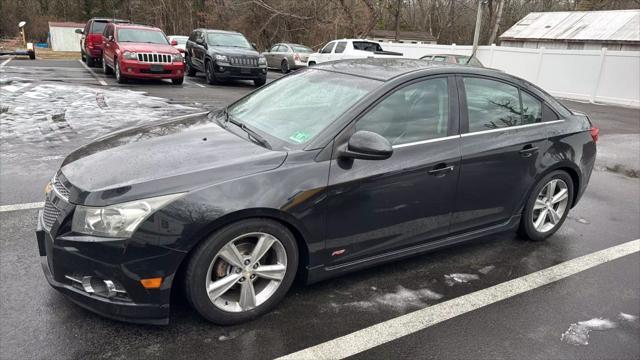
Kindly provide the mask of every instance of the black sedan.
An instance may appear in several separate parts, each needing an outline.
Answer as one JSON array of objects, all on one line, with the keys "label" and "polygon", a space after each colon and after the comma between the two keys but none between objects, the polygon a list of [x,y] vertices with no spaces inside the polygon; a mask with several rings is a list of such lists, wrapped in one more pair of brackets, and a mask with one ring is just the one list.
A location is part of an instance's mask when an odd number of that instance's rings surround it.
[{"label": "black sedan", "polygon": [[46,188],[46,205],[39,216],[37,238],[44,272],[49,283],[79,305],[111,318],[144,323],[168,323],[171,288],[181,284],[191,305],[205,318],[220,325],[247,321],[272,309],[283,298],[296,276],[308,283],[502,231],[518,229],[524,238],[541,241],[556,232],[586,189],[595,160],[598,131],[585,115],[571,112],[546,92],[523,80],[488,69],[404,59],[363,59],[323,64],[284,77],[248,95],[223,110],[193,115],[112,133],[71,153]]}]

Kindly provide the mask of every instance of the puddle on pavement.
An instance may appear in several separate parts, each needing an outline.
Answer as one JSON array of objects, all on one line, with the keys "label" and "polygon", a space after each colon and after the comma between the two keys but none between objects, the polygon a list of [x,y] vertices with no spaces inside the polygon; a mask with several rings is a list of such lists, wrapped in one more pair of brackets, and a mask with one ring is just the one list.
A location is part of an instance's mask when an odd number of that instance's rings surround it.
[{"label": "puddle on pavement", "polygon": [[143,92],[123,89],[96,88],[87,86],[31,82],[27,79],[4,77],[0,80],[0,102],[2,106],[0,113],[0,139],[3,145],[2,161],[15,159],[23,161],[31,156],[37,158],[45,154],[66,154],[73,148],[83,145],[100,136],[122,128],[139,125],[199,111],[195,108],[177,104],[172,104],[163,98],[148,96]]}]

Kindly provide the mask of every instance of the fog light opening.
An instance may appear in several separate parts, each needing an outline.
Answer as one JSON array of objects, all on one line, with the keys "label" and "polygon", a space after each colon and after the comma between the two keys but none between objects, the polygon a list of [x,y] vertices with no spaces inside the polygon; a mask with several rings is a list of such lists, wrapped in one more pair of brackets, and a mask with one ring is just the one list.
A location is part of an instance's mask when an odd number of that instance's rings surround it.
[{"label": "fog light opening", "polygon": [[119,295],[123,298],[128,298],[126,292],[120,284],[112,280],[106,279],[101,279],[93,276],[73,275],[65,275],[65,278],[71,281],[73,286],[89,294],[94,294],[102,297],[113,298]]}]

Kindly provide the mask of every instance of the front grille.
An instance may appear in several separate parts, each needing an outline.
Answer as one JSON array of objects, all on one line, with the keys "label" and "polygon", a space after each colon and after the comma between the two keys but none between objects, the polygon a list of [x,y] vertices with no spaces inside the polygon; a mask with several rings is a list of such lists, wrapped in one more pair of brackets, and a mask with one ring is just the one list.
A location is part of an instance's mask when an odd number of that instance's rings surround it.
[{"label": "front grille", "polygon": [[138,58],[138,61],[142,62],[153,63],[171,63],[172,61],[172,55],[168,54],[148,53],[139,53],[137,54]]},{"label": "front grille", "polygon": [[69,191],[59,179],[57,175],[53,177],[53,186],[58,193],[62,196],[67,199],[69,198],[70,193]]},{"label": "front grille", "polygon": [[54,223],[61,213],[61,211],[57,208],[54,205],[48,198],[45,202],[43,214],[43,220],[46,230],[50,230]]},{"label": "front grille", "polygon": [[257,67],[258,65],[258,58],[253,57],[231,56],[229,57],[228,57],[231,64],[236,66],[240,66]]}]

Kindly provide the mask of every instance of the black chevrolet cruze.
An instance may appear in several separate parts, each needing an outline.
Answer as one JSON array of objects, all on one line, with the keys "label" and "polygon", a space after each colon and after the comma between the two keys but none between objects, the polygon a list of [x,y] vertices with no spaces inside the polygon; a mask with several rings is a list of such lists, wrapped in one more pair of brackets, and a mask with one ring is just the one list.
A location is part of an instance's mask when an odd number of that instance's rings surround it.
[{"label": "black chevrolet cruze", "polygon": [[47,186],[45,207],[39,216],[37,238],[44,271],[49,283],[79,305],[108,317],[135,322],[163,324],[168,322],[171,288],[183,283],[189,303],[205,318],[218,324],[232,324],[251,319],[272,309],[284,297],[296,276],[308,283],[486,235],[517,228],[528,240],[543,240],[558,230],[585,190],[595,161],[598,131],[585,115],[573,113],[537,86],[495,70],[403,59],[365,59],[323,64],[286,76],[248,95],[222,110],[186,116],[110,134],[71,153]]}]

